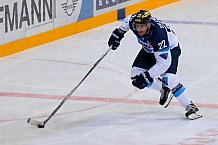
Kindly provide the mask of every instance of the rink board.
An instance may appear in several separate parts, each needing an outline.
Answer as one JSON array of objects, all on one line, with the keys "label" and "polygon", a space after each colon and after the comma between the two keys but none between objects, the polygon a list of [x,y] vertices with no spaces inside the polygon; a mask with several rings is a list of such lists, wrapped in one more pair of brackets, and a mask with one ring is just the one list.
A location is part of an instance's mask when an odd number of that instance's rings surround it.
[{"label": "rink board", "polygon": [[[164,0],[166,1],[158,0],[148,0],[144,1],[140,0],[128,1],[130,0],[118,1],[96,0],[85,2],[81,0],[71,0],[73,1],[61,0],[58,1],[54,0],[44,0],[46,1],[38,0],[29,1],[25,0],[15,0],[7,1],[0,0],[0,57],[3,57],[9,55],[40,45],[78,33],[84,31],[118,20],[118,11],[120,10],[124,11],[125,16],[134,13],[140,9],[151,9],[155,8],[171,3],[178,1],[179,0]],[[31,13],[32,10],[35,13]]]}]

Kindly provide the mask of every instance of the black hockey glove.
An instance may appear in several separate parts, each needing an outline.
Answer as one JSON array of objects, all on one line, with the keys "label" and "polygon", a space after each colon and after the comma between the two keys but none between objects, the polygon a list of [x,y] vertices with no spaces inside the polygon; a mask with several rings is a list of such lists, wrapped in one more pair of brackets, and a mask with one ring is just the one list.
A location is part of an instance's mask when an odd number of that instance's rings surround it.
[{"label": "black hockey glove", "polygon": [[121,39],[124,37],[124,33],[119,32],[122,31],[118,29],[120,28],[116,28],[111,35],[108,41],[108,45],[109,47],[112,46],[112,48],[110,49],[115,50],[119,47]]},{"label": "black hockey glove", "polygon": [[139,75],[137,75],[131,78],[132,80],[132,85],[140,89],[143,89],[153,82],[153,80],[150,76],[148,72],[147,71],[143,73],[142,73]]}]

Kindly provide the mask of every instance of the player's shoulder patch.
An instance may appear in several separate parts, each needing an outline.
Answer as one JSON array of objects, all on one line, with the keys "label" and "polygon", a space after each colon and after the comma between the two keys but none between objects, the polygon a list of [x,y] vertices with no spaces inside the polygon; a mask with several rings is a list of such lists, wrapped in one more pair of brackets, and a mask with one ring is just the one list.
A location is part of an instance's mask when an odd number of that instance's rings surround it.
[{"label": "player's shoulder patch", "polygon": [[168,53],[163,53],[159,55],[161,57],[166,60],[168,56]]}]

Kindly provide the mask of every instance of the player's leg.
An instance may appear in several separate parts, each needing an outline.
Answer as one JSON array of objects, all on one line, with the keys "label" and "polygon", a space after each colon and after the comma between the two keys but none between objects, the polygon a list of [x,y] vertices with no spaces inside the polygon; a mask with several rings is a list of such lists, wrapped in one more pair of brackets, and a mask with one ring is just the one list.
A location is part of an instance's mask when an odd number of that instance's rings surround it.
[{"label": "player's leg", "polygon": [[180,50],[179,44],[178,46],[171,50],[171,54],[172,60],[171,65],[166,72],[166,73],[162,75],[162,78],[167,86],[172,92],[172,93],[174,96],[180,103],[185,109],[187,111],[185,115],[186,115],[187,118],[191,119],[195,119],[200,117],[202,116],[198,113],[199,109],[193,104],[188,95],[184,86],[181,84],[179,79],[176,74],[177,72],[179,57],[181,53],[181,48]]},{"label": "player's leg", "polygon": [[163,106],[164,108],[168,107],[168,106],[170,103],[173,97],[173,94],[172,94],[170,89],[164,84],[166,83],[162,83],[163,85],[162,84],[162,89],[160,90],[161,96],[160,97],[159,104]]},{"label": "player's leg", "polygon": [[[165,77],[165,73],[161,75],[162,79],[163,83],[164,82],[162,87],[160,101],[160,105],[164,105],[163,106],[165,109],[169,104],[171,101],[173,97],[173,96],[168,85],[168,77]],[[167,71],[165,72],[167,73],[174,74],[178,73],[177,72],[179,57],[181,54],[181,50],[179,44],[178,46],[170,50],[171,52],[171,64]]]},{"label": "player's leg", "polygon": [[[155,65],[156,61],[154,54],[148,53],[142,49],[141,50],[138,54],[133,63],[131,73],[131,77],[133,77],[148,70],[154,65]],[[164,106],[166,108],[174,96],[170,95],[170,91],[166,84],[165,86],[163,82],[164,81],[157,79],[159,78],[153,78],[153,82],[148,86],[149,88],[160,92],[161,94],[161,95],[160,99],[159,104]],[[177,65],[176,66],[177,68]]]},{"label": "player's leg", "polygon": [[[131,73],[131,77],[133,77],[150,69],[156,62],[156,58],[155,60],[154,54],[152,54],[145,52],[142,48],[141,50],[138,54],[133,63]],[[164,86],[163,80],[161,80],[158,78],[153,78],[153,82],[148,86],[146,86],[150,89],[152,89],[160,92],[161,94],[161,95],[160,99],[159,104],[165,106],[163,107],[167,107],[170,102],[171,101],[173,97],[172,94],[170,96],[170,90],[165,84]]]},{"label": "player's leg", "polygon": [[185,109],[186,113],[185,114],[186,117],[190,119],[196,119],[201,117],[203,116],[199,114],[199,110],[193,103],[190,99],[187,93],[185,86],[182,84],[180,82],[179,78],[174,74],[167,73],[162,76],[165,80],[167,85],[170,89],[171,90],[173,95],[180,103]]}]

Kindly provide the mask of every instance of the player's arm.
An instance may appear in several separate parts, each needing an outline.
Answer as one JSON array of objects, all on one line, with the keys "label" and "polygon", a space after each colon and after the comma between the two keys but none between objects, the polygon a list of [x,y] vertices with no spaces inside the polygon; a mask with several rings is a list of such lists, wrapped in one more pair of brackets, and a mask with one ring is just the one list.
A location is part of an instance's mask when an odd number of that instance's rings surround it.
[{"label": "player's arm", "polygon": [[112,33],[108,41],[108,46],[111,47],[112,45],[112,50],[115,50],[119,47],[120,43],[120,42],[124,36],[124,35],[130,28],[129,23],[131,16],[128,16],[124,21],[124,22],[120,27],[115,29]]},{"label": "player's arm", "polygon": [[130,21],[132,21],[133,17],[133,15],[131,15],[127,16],[124,20],[124,21],[120,27],[119,28],[120,30],[126,33],[126,32],[130,30]]},{"label": "player's arm", "polygon": [[156,59],[156,64],[148,70],[148,72],[152,78],[155,78],[160,75],[166,72],[169,67],[170,67],[171,63],[171,53],[169,45],[166,42],[166,40],[162,40],[162,42],[161,40],[159,44],[158,42],[160,49],[158,51],[154,52],[154,55]]},{"label": "player's arm", "polygon": [[138,75],[135,76],[131,78],[132,80],[132,85],[140,89],[142,89],[146,87],[150,87],[152,85],[154,78],[156,78],[162,74],[166,72],[169,67],[171,63],[171,53],[168,47],[165,48],[160,50],[154,53],[154,55],[156,59],[156,64],[147,71],[143,71]]},{"label": "player's arm", "polygon": [[168,50],[164,51],[159,51],[154,53],[154,55],[156,59],[156,64],[152,67],[150,68],[148,72],[149,72],[149,73],[152,78],[156,78],[156,77],[161,75],[161,74],[165,73],[170,66],[171,64],[171,53],[169,48],[165,48]]}]

